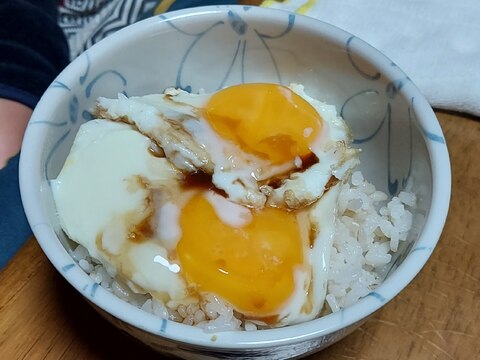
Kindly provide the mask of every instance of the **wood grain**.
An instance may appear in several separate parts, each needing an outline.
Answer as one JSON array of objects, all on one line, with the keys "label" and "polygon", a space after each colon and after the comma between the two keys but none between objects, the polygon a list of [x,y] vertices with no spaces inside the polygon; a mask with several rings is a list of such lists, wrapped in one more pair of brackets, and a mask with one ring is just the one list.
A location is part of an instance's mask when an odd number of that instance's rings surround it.
[{"label": "wood grain", "polygon": [[[430,260],[420,274],[403,292],[352,334],[345,339],[322,352],[311,356],[309,360],[384,359],[474,359],[480,356],[480,177],[480,121],[468,117],[444,113],[437,113],[446,137],[452,163],[453,183],[451,206],[445,229],[439,243]],[[125,335],[101,318],[51,266],[34,239],[30,239],[20,252],[0,274],[0,359],[101,359],[134,357],[148,359],[161,357]]]}]

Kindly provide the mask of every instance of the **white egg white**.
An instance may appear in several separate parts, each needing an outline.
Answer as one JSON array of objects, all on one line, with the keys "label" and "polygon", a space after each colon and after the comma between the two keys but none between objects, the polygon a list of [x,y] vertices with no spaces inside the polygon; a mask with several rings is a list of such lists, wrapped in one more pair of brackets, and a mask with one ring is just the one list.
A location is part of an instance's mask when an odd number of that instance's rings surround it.
[{"label": "white egg white", "polygon": [[296,273],[296,288],[294,293],[288,303],[280,312],[278,325],[286,325],[303,322],[316,318],[322,310],[326,294],[326,290],[328,275],[330,254],[333,241],[335,226],[337,202],[340,186],[337,184],[329,189],[307,212],[307,220],[302,225],[307,228],[315,227],[317,230],[313,239],[307,239],[311,246],[306,246],[304,250],[306,256],[308,267],[308,273],[299,269]]},{"label": "white egg white", "polygon": [[155,294],[162,299],[181,299],[186,297],[186,286],[182,277],[154,259],[169,258],[166,249],[153,237],[137,243],[128,239],[133,228],[152,215],[151,186],[159,189],[163,186],[171,188],[183,175],[164,158],[157,158],[149,152],[150,140],[128,125],[104,120],[93,120],[81,126],[63,168],[57,178],[50,183],[62,228],[71,239],[87,248],[91,256],[99,260],[111,274],[133,282],[145,292]]}]

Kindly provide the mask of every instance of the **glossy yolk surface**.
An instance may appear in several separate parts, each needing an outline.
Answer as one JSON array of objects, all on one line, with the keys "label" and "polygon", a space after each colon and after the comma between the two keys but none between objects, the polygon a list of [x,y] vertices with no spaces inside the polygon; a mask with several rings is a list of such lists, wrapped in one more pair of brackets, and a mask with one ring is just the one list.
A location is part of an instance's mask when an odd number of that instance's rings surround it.
[{"label": "glossy yolk surface", "polygon": [[252,221],[242,228],[233,228],[225,224],[219,219],[210,203],[200,193],[189,201],[183,209],[180,220],[182,231],[182,238],[176,247],[183,271],[188,282],[195,285],[198,291],[215,293],[226,300],[237,310],[246,315],[259,318],[276,315],[294,292],[294,268],[303,263],[303,250],[299,229],[295,215],[278,209],[266,208],[254,214]]},{"label": "glossy yolk surface", "polygon": [[322,118],[314,108],[304,99],[288,88],[277,84],[254,83],[252,84],[242,84],[226,88],[212,95],[204,110],[203,115],[214,129],[221,137],[232,141],[241,146],[244,151],[258,155],[271,161],[276,164],[294,160],[296,156],[305,157],[312,151],[308,148],[322,128]]}]

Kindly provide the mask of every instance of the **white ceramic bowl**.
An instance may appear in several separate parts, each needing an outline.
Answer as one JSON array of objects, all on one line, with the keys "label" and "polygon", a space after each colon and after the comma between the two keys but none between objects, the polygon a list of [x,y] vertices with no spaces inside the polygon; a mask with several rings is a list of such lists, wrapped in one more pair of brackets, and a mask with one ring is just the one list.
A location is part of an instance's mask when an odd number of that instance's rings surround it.
[{"label": "white ceramic bowl", "polygon": [[[121,328],[158,350],[186,358],[259,358],[277,359],[303,355],[320,350],[347,335],[369,316],[398,294],[417,274],[430,256],[439,238],[447,213],[450,194],[450,171],[448,153],[441,129],[431,108],[412,82],[395,64],[361,40],[343,31],[314,19],[276,10],[244,6],[220,6],[197,8],[174,12],[142,21],[116,33],[89,49],[69,65],[50,86],[35,109],[28,127],[22,149],[20,167],[20,184],[24,205],[31,227],[44,252],[60,273],[105,316]],[[210,91],[241,82],[303,83],[309,95],[335,105],[352,128],[356,142],[363,148],[361,168],[371,182],[388,193],[395,194],[411,181],[419,199],[418,208],[426,217],[421,234],[396,261],[385,282],[373,292],[346,309],[313,321],[283,328],[253,332],[230,332],[211,334],[200,329],[160,319],[124,302],[93,282],[71,258],[72,244],[60,230],[48,181],[56,177],[64,162],[79,126],[90,118],[89,112],[98,96],[115,97],[119,91],[131,95],[157,93],[172,85],[197,92],[200,88]]]}]

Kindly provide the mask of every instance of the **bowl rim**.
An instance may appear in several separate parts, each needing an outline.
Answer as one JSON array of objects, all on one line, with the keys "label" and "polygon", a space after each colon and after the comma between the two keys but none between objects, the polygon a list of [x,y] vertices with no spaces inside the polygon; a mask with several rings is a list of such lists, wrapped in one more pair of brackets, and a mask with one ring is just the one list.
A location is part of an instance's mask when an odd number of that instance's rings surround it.
[{"label": "bowl rim", "polygon": [[[366,318],[382,307],[408,285],[424,266],[438,241],[447,216],[451,189],[451,173],[448,152],[445,142],[441,144],[429,140],[426,132],[422,134],[427,148],[432,174],[432,194],[430,210],[426,217],[424,227],[417,241],[423,245],[422,251],[412,251],[395,271],[372,293],[343,310],[303,323],[280,328],[249,332],[216,332],[215,342],[212,337],[213,333],[206,333],[201,329],[161,319],[121,300],[100,286],[93,298],[82,285],[88,277],[78,266],[74,266],[69,272],[64,271],[66,264],[72,263],[72,258],[63,246],[43,214],[41,196],[42,189],[40,176],[32,175],[32,170],[40,170],[40,151],[43,140],[37,135],[38,131],[28,126],[22,146],[19,167],[21,197],[29,223],[38,242],[50,261],[55,267],[78,292],[101,309],[128,324],[152,334],[173,341],[201,347],[230,349],[261,348],[295,343],[334,333]],[[118,31],[88,49],[89,53],[95,52],[102,53],[111,47],[119,46],[124,36],[137,36],[151,26],[158,26],[168,19],[191,17],[206,17],[217,14],[224,14],[230,10],[239,10],[246,7],[239,5],[224,5],[220,6],[206,6],[175,11],[143,20]],[[414,85],[400,90],[405,99],[416,98],[413,107],[421,127],[432,129],[438,134],[444,135],[430,106],[418,89]],[[329,24],[303,15],[295,14],[296,22],[305,27],[311,27],[311,31],[337,42],[350,33]],[[387,64],[393,64],[387,57],[362,40],[357,38],[357,50],[366,60],[382,70],[382,74],[389,74]],[[282,10],[253,7],[244,17],[260,18],[275,23],[289,12]],[[47,92],[42,97],[34,111],[31,119],[38,117],[50,102],[52,95]],[[59,76],[70,72],[81,73],[76,68],[82,60],[78,56]]]}]

